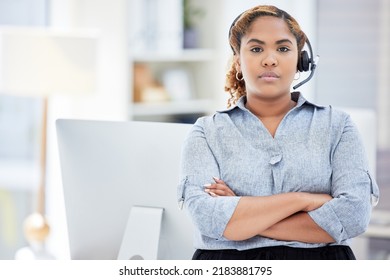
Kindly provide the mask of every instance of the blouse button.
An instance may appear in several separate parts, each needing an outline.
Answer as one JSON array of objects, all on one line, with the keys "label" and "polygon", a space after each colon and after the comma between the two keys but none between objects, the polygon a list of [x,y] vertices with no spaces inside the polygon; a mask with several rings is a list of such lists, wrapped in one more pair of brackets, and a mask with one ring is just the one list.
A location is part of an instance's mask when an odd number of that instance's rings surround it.
[{"label": "blouse button", "polygon": [[277,163],[281,161],[282,157],[282,156],[283,155],[280,154],[272,156],[269,162],[271,165],[275,165]]}]

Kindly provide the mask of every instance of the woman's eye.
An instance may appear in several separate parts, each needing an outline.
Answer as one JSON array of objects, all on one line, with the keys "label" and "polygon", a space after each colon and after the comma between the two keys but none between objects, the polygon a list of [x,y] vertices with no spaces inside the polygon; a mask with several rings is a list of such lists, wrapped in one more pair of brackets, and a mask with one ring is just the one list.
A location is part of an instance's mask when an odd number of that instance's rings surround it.
[{"label": "woman's eye", "polygon": [[250,50],[253,52],[258,53],[262,51],[263,50],[259,47],[255,47]]},{"label": "woman's eye", "polygon": [[281,52],[288,52],[290,49],[287,47],[280,47],[279,50]]}]

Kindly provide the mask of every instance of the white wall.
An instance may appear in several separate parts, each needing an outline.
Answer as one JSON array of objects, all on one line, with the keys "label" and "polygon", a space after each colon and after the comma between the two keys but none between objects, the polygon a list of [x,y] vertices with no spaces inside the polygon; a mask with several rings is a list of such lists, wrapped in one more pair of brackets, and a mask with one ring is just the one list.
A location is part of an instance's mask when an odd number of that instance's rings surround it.
[{"label": "white wall", "polygon": [[364,108],[375,109],[378,92],[378,75],[380,74],[378,65],[380,60],[379,52],[380,42],[380,20],[381,0],[346,0],[342,1],[334,0],[318,0],[318,32],[320,35],[318,38],[319,53],[321,57],[318,69],[318,74],[316,96],[317,101],[322,104],[331,104],[335,106]]},{"label": "white wall", "polygon": [[390,85],[390,37],[390,1],[386,0],[381,0],[380,29],[379,59],[378,68],[378,73],[379,79],[377,103],[378,119],[378,147],[381,149],[390,149],[390,109],[390,97],[389,93]]}]

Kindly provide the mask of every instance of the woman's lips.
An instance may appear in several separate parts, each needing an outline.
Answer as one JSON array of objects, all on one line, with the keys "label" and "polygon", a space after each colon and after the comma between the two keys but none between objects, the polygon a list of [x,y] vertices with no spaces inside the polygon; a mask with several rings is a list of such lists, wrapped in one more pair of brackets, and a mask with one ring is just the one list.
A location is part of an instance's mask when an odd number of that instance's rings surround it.
[{"label": "woman's lips", "polygon": [[274,72],[266,72],[262,73],[259,77],[261,79],[267,81],[273,81],[280,78],[281,77]]}]

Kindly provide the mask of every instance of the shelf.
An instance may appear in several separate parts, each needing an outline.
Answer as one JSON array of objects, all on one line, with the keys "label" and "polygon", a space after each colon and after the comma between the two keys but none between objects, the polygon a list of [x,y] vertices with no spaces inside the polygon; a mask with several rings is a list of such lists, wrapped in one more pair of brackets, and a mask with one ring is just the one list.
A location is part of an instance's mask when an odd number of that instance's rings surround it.
[{"label": "shelf", "polygon": [[149,116],[184,114],[189,114],[206,113],[211,112],[214,108],[214,104],[213,100],[202,99],[200,100],[176,101],[153,103],[133,103],[131,106],[131,114],[136,117]]},{"label": "shelf", "polygon": [[149,52],[134,54],[130,53],[130,58],[135,62],[147,62],[151,63],[160,62],[194,62],[209,61],[215,59],[215,52],[210,49],[184,49],[180,52],[167,53]]},{"label": "shelf", "polygon": [[[127,49],[129,69],[130,95],[130,101],[128,113],[128,119],[138,121],[189,122],[201,116],[211,114],[217,109],[216,96],[220,91],[221,86],[219,77],[223,78],[225,74],[220,62],[224,52],[220,51],[219,44],[216,39],[220,33],[220,24],[215,24],[214,14],[220,7],[221,1],[191,0],[196,8],[204,11],[203,17],[195,22],[195,28],[198,30],[196,48],[183,48],[183,30],[177,33],[175,29],[172,33],[162,28],[171,28],[165,25],[166,18],[153,16],[146,5],[140,13],[134,13],[134,8],[130,13],[133,24],[129,24],[129,44]],[[147,89],[157,87],[164,87],[166,98],[162,97],[163,101],[153,101],[153,96],[149,99]],[[147,22],[149,30],[140,27],[136,22]],[[167,5],[163,4],[156,12],[160,13],[163,9],[167,9]],[[174,1],[179,9],[181,15],[181,1]],[[146,34],[147,31],[161,32],[154,34]],[[176,41],[179,34],[180,40]],[[140,0],[136,3],[144,3]],[[183,23],[179,19],[179,24]],[[137,102],[142,100],[146,102]]]}]

